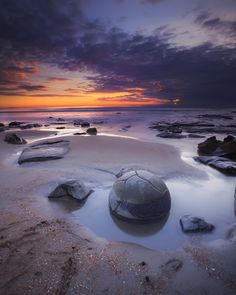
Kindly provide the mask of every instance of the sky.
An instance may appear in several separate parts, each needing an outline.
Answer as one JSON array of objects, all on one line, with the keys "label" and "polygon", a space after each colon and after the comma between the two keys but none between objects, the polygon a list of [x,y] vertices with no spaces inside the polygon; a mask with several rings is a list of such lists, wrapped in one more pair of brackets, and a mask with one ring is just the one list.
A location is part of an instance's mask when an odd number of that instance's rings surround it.
[{"label": "sky", "polygon": [[0,0],[0,108],[23,107],[112,107],[154,105],[162,107],[236,107],[236,0],[66,0]]}]

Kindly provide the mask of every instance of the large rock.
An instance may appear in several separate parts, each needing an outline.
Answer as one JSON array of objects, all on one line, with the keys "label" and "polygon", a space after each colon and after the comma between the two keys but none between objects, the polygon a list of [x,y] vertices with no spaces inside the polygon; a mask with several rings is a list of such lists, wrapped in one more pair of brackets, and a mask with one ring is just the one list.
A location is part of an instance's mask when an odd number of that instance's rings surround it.
[{"label": "large rock", "polygon": [[164,217],[169,213],[171,202],[169,190],[163,181],[155,175],[145,170],[137,170],[128,172],[123,175],[114,183],[109,196],[109,206],[112,213],[119,218],[132,222],[148,222],[157,220]]},{"label": "large rock", "polygon": [[209,232],[213,230],[214,229],[214,225],[211,224],[206,222],[205,220],[198,217],[193,216],[189,215],[184,215],[180,220],[180,224],[182,229],[185,233],[194,232]]},{"label": "large rock", "polygon": [[5,125],[2,123],[0,123],[0,127],[4,127]]},{"label": "large rock", "polygon": [[51,142],[44,142],[34,145],[23,150],[18,160],[18,163],[21,164],[26,162],[30,162],[45,161],[59,159],[63,158],[65,155],[69,150],[69,141],[61,140],[57,141]]},{"label": "large rock", "polygon": [[209,166],[216,169],[225,174],[230,175],[236,175],[236,162],[235,162],[223,157],[213,156],[197,156],[199,157],[194,157],[194,160]]},{"label": "large rock", "polygon": [[92,190],[91,190],[85,186],[83,182],[76,180],[71,180],[57,186],[50,194],[48,197],[49,198],[59,198],[68,196],[76,199],[80,201],[82,201],[86,199],[92,192]]},{"label": "large rock", "polygon": [[208,138],[203,142],[198,144],[198,153],[201,155],[211,155],[215,154],[220,145],[221,142],[218,140],[217,140],[215,136],[211,136],[213,137]]},{"label": "large rock", "polygon": [[13,133],[7,133],[5,136],[5,137],[4,141],[11,144],[25,144],[27,143],[26,140]]}]

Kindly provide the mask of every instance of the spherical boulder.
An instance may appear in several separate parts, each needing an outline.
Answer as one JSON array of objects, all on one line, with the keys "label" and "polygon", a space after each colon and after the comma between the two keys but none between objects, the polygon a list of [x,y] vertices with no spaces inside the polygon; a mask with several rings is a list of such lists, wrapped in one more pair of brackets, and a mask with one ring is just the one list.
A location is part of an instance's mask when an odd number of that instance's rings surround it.
[{"label": "spherical boulder", "polygon": [[132,222],[148,222],[155,221],[164,217],[169,213],[171,202],[170,194],[168,189],[164,182],[158,177],[152,173],[144,170],[134,170],[124,174],[114,183],[109,196],[109,206],[112,213],[119,218]]}]

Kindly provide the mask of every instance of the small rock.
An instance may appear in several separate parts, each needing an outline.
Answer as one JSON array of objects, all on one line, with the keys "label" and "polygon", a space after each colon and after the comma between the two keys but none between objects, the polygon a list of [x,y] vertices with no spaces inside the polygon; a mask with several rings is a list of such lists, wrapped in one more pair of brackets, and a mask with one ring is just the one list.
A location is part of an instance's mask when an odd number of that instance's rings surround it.
[{"label": "small rock", "polygon": [[88,133],[84,132],[77,132],[72,135],[86,135]]},{"label": "small rock", "polygon": [[69,196],[78,200],[81,201],[85,200],[92,192],[92,190],[91,190],[84,185],[81,181],[75,180],[70,180],[72,181],[68,181],[59,185],[52,191],[48,197],[49,198],[59,198],[67,196]]},{"label": "small rock", "polygon": [[65,127],[56,127],[56,129],[65,129]]},{"label": "small rock", "polygon": [[18,127],[23,124],[25,124],[25,122],[13,121],[14,122],[10,122],[8,126],[10,127],[14,127],[14,128]]},{"label": "small rock", "polygon": [[5,136],[5,137],[4,141],[11,144],[25,144],[27,143],[26,140],[13,133],[7,133]]},{"label": "small rock", "polygon": [[88,122],[81,122],[80,124],[82,128],[90,127],[90,123]]},{"label": "small rock", "polygon": [[214,225],[208,223],[203,219],[194,216],[188,215],[184,215],[180,220],[180,224],[183,231],[183,232],[187,233],[192,232],[209,232],[213,230],[214,229]]},{"label": "small rock", "polygon": [[92,135],[97,135],[97,129],[95,128],[91,128],[87,129],[86,133],[87,131],[87,134]]}]

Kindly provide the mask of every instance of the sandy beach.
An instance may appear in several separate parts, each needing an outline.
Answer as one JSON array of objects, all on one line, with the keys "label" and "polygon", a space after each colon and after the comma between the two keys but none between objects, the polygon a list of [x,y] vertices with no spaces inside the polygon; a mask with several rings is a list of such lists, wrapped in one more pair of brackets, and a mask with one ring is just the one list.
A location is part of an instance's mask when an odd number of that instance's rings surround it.
[{"label": "sandy beach", "polygon": [[[59,207],[50,205],[48,195],[57,184],[68,179],[79,179],[96,192],[98,188],[108,190],[116,179],[115,175],[122,168],[132,167],[146,169],[153,172],[163,179],[173,178],[186,175],[198,179],[207,178],[206,173],[185,163],[176,149],[169,145],[139,141],[135,139],[107,136],[73,136],[59,137],[70,141],[70,149],[63,159],[42,162],[26,163],[21,165],[17,163],[21,150],[26,147],[22,145],[11,145],[4,142],[4,133],[0,133],[0,166],[1,170],[0,187],[0,211],[0,247],[1,251],[0,258],[1,294],[188,294],[235,294],[236,286],[235,278],[236,274],[235,239],[222,239],[208,243],[201,243],[193,237],[191,243],[187,243],[175,250],[167,251],[152,250],[133,243],[111,241],[97,236],[90,230]],[[54,132],[36,131],[16,131],[33,144],[38,143],[40,139],[52,135]],[[93,218],[92,211],[88,219]],[[55,140],[51,138],[46,141]]]}]

